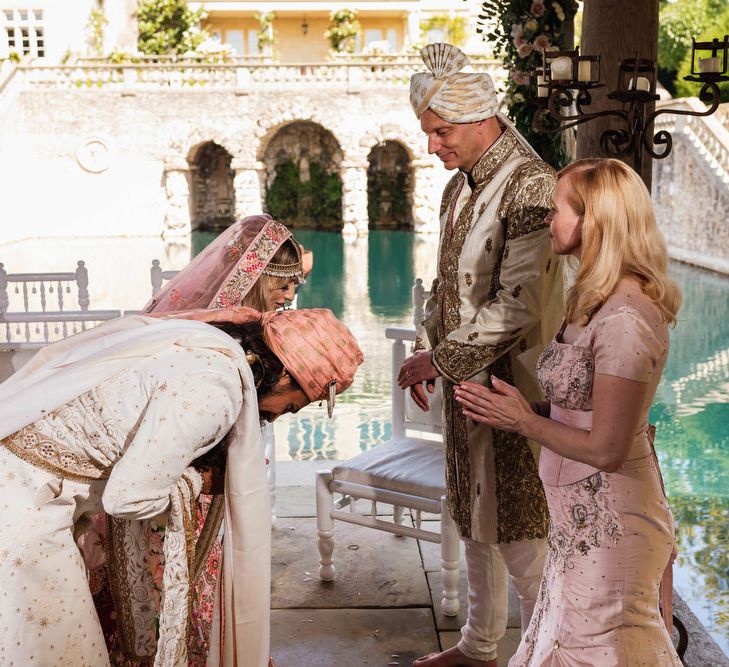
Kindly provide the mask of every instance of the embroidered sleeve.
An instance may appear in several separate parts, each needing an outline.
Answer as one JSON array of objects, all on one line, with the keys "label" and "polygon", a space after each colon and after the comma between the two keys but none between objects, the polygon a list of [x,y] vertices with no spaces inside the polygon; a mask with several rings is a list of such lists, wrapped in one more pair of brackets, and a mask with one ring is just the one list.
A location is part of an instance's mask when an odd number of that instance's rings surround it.
[{"label": "embroidered sleeve", "polygon": [[505,231],[504,245],[500,249],[488,297],[474,318],[453,331],[434,350],[434,363],[441,373],[456,383],[473,376],[485,369],[514,346],[523,343],[523,337],[539,323],[542,310],[545,306],[545,295],[550,293],[558,272],[548,270],[550,250],[549,245],[548,226],[544,221],[550,207],[555,178],[554,171],[545,164],[530,160],[517,168],[509,179],[498,211]]},{"label": "embroidered sleeve", "polygon": [[[232,426],[240,411],[242,403],[242,391],[239,373],[231,361],[219,353],[191,350],[180,354],[185,372],[168,378],[161,372],[139,425],[124,453],[114,466],[104,491],[102,499],[105,511],[115,517],[142,519],[153,517],[168,509],[171,495],[192,461],[216,445]],[[195,487],[199,488],[195,474],[191,472],[190,477]]]}]

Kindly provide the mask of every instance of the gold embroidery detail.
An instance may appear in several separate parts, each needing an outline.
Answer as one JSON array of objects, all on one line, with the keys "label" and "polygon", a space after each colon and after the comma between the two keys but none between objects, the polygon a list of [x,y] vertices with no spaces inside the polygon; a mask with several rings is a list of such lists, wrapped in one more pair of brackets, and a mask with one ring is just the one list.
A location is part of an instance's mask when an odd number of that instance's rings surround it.
[{"label": "gold embroidery detail", "polygon": [[444,430],[445,438],[446,486],[449,509],[462,537],[467,538],[471,536],[470,467],[468,444],[468,423],[460,404],[456,402],[453,390],[454,384],[444,379],[443,384],[443,402],[445,414],[445,426]]},{"label": "gold embroidery detail", "polygon": [[478,332],[472,332],[468,334],[467,339],[470,343],[471,342],[477,339],[479,335]]},{"label": "gold embroidery detail", "polygon": [[473,280],[472,281],[472,276],[471,274],[467,272],[464,276],[464,280],[466,284],[468,287],[472,286]]},{"label": "gold embroidery detail", "polygon": [[458,381],[466,380],[489,366],[516,342],[515,337],[494,345],[477,345],[446,339],[437,345],[434,351],[434,355],[437,366],[445,371],[448,376]]},{"label": "gold embroidery detail", "polygon": [[556,174],[550,166],[536,158],[531,158],[517,167],[509,178],[498,211],[498,217],[506,222],[506,238],[514,239],[548,227],[545,219],[551,208],[552,196],[556,182]]},{"label": "gold embroidery detail", "polygon": [[471,175],[475,183],[479,185],[491,180],[496,173],[502,168],[507,158],[512,156],[515,151],[525,156],[530,155],[526,149],[521,145],[512,131],[507,128],[500,136],[487,150],[477,162],[472,170]]},{"label": "gold embroidery detail", "polygon": [[513,289],[510,295],[514,298],[518,298],[521,292],[522,288],[520,284],[517,284]]},{"label": "gold embroidery detail", "polygon": [[[492,438],[494,462],[497,529],[497,542],[504,543],[529,540],[547,537],[549,518],[547,504],[536,461],[526,438],[519,434],[492,429]],[[490,371],[499,378],[513,385],[513,376],[510,355],[504,355],[491,366]]]},{"label": "gold embroidery detail", "polygon": [[493,242],[491,238],[487,238],[485,246],[487,253],[491,253],[493,249]]},{"label": "gold embroidery detail", "polygon": [[426,347],[422,337],[418,336],[416,336],[413,351],[415,351],[424,350]]},{"label": "gold embroidery detail", "polygon": [[451,206],[455,204],[457,197],[457,193],[463,185],[465,178],[461,172],[457,172],[449,181],[445,189],[441,200],[440,213],[441,218]]},{"label": "gold embroidery detail", "polygon": [[71,450],[67,445],[47,436],[30,424],[0,441],[5,447],[15,455],[34,466],[64,479],[81,482],[89,482],[110,477],[111,466],[103,467],[88,456],[79,454]]},{"label": "gold embroidery detail", "polygon": [[504,247],[503,256],[503,260],[509,259],[508,258],[510,251],[510,247],[509,245],[505,245]]}]

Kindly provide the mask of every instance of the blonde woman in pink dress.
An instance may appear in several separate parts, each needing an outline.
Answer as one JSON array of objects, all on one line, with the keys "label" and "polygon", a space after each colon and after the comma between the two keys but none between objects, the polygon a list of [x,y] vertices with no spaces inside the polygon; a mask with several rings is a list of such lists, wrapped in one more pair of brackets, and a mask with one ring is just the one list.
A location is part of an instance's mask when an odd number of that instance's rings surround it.
[{"label": "blonde woman in pink dress", "polygon": [[673,518],[664,491],[649,431],[648,414],[670,347],[667,328],[675,323],[681,297],[677,287],[667,276],[667,254],[664,240],[657,228],[649,193],[636,173],[619,160],[590,158],[572,164],[560,172],[549,219],[553,251],[579,259],[575,283],[568,295],[563,327],[538,360],[538,378],[548,402],[530,405],[506,378],[492,378],[492,390],[466,381],[455,390],[466,416],[496,428],[519,432],[542,443],[539,470],[549,504],[550,528],[543,580],[534,614],[509,667],[598,665],[604,667],[681,665],[658,609],[659,585],[672,556],[674,540]]}]

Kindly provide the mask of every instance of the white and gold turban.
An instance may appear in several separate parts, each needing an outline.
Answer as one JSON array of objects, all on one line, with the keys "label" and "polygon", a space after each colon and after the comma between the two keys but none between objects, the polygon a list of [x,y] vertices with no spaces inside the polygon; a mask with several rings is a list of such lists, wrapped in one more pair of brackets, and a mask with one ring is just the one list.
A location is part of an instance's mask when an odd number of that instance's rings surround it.
[{"label": "white and gold turban", "polygon": [[488,73],[464,72],[460,71],[471,64],[466,55],[455,46],[444,43],[432,43],[421,49],[421,56],[429,71],[413,74],[410,81],[410,101],[418,120],[428,108],[442,119],[452,123],[471,123],[495,116],[499,106],[493,81]]}]

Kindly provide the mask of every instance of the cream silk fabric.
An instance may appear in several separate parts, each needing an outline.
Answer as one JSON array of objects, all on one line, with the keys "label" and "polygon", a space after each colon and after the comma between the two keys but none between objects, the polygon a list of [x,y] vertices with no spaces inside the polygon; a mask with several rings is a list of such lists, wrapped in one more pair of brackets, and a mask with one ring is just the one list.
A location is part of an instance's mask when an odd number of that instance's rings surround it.
[{"label": "cream silk fabric", "polygon": [[550,207],[555,180],[554,170],[524,149],[516,135],[507,128],[471,171],[473,190],[464,173],[458,172],[447,185],[441,205],[441,230],[437,279],[425,308],[425,318],[415,345],[432,347],[434,363],[443,375],[448,496],[452,514],[463,536],[489,544],[545,538],[547,527],[546,505],[537,471],[538,444],[526,442],[465,419],[459,406],[451,400],[450,386],[465,379],[486,384],[490,372],[516,385],[529,400],[542,399],[535,377],[536,358],[558,327],[563,305],[560,263],[549,251],[548,225],[543,221]]},{"label": "cream silk fabric", "polygon": [[[211,656],[208,665],[263,667],[267,665],[269,653],[270,539],[270,506],[261,445],[256,395],[251,372],[241,348],[224,333],[198,322],[170,321],[135,316],[112,321],[44,348],[26,366],[0,386],[0,439],[8,436],[85,393],[143,359],[175,346],[215,350],[228,356],[238,372],[242,386],[242,407],[231,432],[225,481],[227,498],[225,528],[226,550],[232,557],[226,569],[222,602],[225,620],[225,639],[216,641],[220,661]],[[184,647],[178,623],[169,625],[162,614],[160,631],[175,638],[176,646],[163,648],[165,637],[161,637],[155,665],[176,666],[186,664]],[[173,513],[180,510],[187,498],[171,499]],[[169,554],[175,561],[180,560],[176,554]],[[165,582],[169,590],[174,582]]]},{"label": "cream silk fabric", "polygon": [[498,100],[493,82],[488,73],[462,72],[470,64],[466,55],[458,48],[450,44],[436,43],[428,45],[421,50],[421,56],[429,71],[412,75],[410,83],[410,102],[418,119],[430,107],[440,118],[452,123],[466,123],[479,121],[496,115],[498,108]]}]

